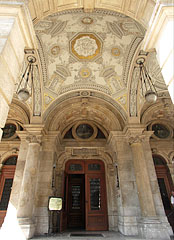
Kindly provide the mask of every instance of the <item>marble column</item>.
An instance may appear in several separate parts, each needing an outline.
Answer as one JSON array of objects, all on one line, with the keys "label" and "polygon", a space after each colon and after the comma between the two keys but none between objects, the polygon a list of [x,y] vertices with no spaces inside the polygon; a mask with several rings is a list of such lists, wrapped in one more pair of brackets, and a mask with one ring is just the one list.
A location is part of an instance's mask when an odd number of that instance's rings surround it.
[{"label": "marble column", "polygon": [[[153,132],[144,131],[144,127],[138,126],[134,127],[128,127],[126,130],[126,135],[129,143],[131,147],[134,167],[136,179],[137,188],[141,211],[141,218],[139,221],[139,232],[144,238],[149,239],[166,239],[164,240],[170,239],[170,236],[168,230],[161,222],[157,214],[152,188],[152,183],[150,177],[150,172],[148,168],[148,164],[149,164],[145,155],[149,155],[148,149],[145,145],[149,145],[149,138]],[[150,147],[149,150],[150,152]]]},{"label": "marble column", "polygon": [[26,139],[28,142],[28,149],[26,157],[26,161],[24,169],[23,177],[22,181],[18,207],[17,214],[18,221],[20,226],[24,233],[27,239],[33,236],[34,235],[35,227],[34,211],[35,201],[36,188],[37,184],[37,180],[39,161],[40,146],[41,140],[41,129],[36,129],[36,131],[30,129],[30,131]]}]

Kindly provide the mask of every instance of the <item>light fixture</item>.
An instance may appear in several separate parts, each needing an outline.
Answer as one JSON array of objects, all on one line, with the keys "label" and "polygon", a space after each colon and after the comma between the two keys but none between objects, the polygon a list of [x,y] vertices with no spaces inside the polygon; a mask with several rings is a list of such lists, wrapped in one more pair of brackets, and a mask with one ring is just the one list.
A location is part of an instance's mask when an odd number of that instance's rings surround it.
[{"label": "light fixture", "polygon": [[140,78],[142,91],[142,94],[145,98],[147,102],[152,103],[156,102],[157,98],[157,92],[155,87],[150,76],[147,71],[146,67],[144,65],[145,59],[143,57],[139,57],[141,58],[138,58],[136,62],[138,65],[140,69],[140,76],[139,74]]},{"label": "light fixture", "polygon": [[[19,84],[16,92],[18,96],[18,98],[22,101],[27,101],[31,95],[30,94],[29,88],[31,88],[31,92],[32,92],[33,84],[33,73],[34,67],[37,67],[37,65],[35,65],[36,61],[36,59],[33,55],[29,55],[27,58],[28,63],[26,68],[22,76],[21,80]],[[29,85],[29,80],[31,85],[30,87]]]}]

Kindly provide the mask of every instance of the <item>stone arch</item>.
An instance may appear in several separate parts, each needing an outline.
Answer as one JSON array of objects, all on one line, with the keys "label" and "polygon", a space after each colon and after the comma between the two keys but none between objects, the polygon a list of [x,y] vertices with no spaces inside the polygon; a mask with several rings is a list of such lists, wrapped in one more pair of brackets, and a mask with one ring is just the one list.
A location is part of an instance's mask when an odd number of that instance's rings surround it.
[{"label": "stone arch", "polygon": [[167,165],[169,162],[168,156],[166,154],[159,151],[158,151],[154,153],[153,152],[152,157],[156,157],[155,156],[159,158],[159,160],[160,158],[163,163],[162,165]]},{"label": "stone arch", "polygon": [[140,113],[140,120],[142,124],[146,124],[147,125],[151,122],[155,120],[164,121],[172,128],[174,128],[174,124],[173,119],[174,119],[172,115],[172,109],[169,108],[167,103],[166,105],[165,102],[166,101],[168,101],[167,99],[163,99],[164,101],[158,100],[155,104],[151,105],[148,104],[143,106]]},{"label": "stone arch", "polygon": [[0,167],[1,169],[7,159],[13,156],[18,156],[19,149],[14,147],[15,148],[13,148],[8,151],[3,153],[0,157],[0,163],[1,167]]},{"label": "stone arch", "polygon": [[120,1],[121,2],[116,1],[112,2],[108,1],[86,0],[83,1],[75,0],[68,2],[64,0],[60,2],[58,1],[55,3],[53,0],[49,1],[41,0],[43,1],[36,1],[36,3],[35,3],[31,0],[29,2],[29,9],[34,23],[36,23],[44,18],[44,17],[57,12],[74,9],[84,9],[84,12],[89,12],[89,13],[95,10],[101,9],[115,11],[126,15],[133,18],[134,19],[139,22],[145,27],[146,27],[147,29],[149,20],[155,6],[155,1],[148,0],[144,0],[137,2],[131,2],[127,3],[126,0]]},{"label": "stone arch", "polygon": [[[93,91],[88,91],[77,91],[66,94],[56,100],[52,104],[46,111],[43,116],[44,122],[45,122],[45,126],[47,130],[55,131],[59,131],[62,133],[65,128],[71,123],[71,124],[76,121],[85,119],[90,120],[102,125],[108,132],[112,130],[122,130],[126,122],[127,117],[125,111],[111,98],[101,93]],[[87,93],[87,95],[83,96],[84,93]]]},{"label": "stone arch", "polygon": [[14,120],[17,121],[23,125],[24,124],[28,124],[30,123],[31,113],[32,115],[31,111],[26,104],[22,102],[17,99],[14,98],[10,106],[10,111],[9,109],[8,118],[6,119],[10,120]]}]

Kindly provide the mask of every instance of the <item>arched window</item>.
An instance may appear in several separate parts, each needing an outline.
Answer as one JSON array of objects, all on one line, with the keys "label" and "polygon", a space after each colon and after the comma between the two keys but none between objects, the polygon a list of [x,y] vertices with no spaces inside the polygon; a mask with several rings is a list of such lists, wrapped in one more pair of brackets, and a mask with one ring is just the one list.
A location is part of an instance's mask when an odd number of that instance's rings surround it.
[{"label": "arched window", "polygon": [[166,165],[166,161],[160,156],[158,155],[154,155],[153,158],[154,164],[155,166],[160,165]]}]

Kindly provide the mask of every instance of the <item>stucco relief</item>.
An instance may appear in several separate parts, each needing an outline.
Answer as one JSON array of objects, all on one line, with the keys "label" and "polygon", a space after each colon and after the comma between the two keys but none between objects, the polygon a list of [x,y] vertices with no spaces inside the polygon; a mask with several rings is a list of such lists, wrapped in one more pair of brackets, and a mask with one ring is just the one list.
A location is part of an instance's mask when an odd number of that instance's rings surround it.
[{"label": "stucco relief", "polygon": [[98,47],[96,43],[95,39],[90,38],[90,36],[84,36],[76,40],[75,44],[74,45],[74,49],[78,54],[79,55],[86,57],[90,56],[91,55],[95,54],[96,51]]}]

